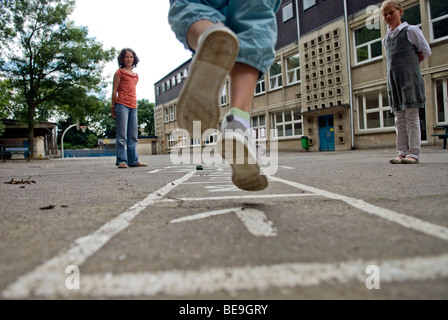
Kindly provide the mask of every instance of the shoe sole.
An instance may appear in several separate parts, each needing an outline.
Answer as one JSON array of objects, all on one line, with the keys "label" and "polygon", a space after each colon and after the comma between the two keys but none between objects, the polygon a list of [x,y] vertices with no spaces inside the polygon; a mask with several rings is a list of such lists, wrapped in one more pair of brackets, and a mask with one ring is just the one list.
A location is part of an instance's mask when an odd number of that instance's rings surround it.
[{"label": "shoe sole", "polygon": [[402,161],[401,159],[401,163],[404,164],[418,164],[419,162],[420,161],[415,161],[403,159]]},{"label": "shoe sole", "polygon": [[193,129],[193,121],[201,121],[201,134],[208,129],[216,129],[220,117],[219,96],[226,77],[233,67],[238,54],[238,40],[234,33],[224,27],[211,27],[202,35],[188,75],[185,83],[180,93],[177,111],[177,119],[179,128],[187,130],[192,137]]},{"label": "shoe sole", "polygon": [[[266,176],[262,174],[262,171],[256,160],[256,155],[252,150],[247,147],[244,136],[227,132],[217,144],[218,150],[224,160],[228,162],[232,169],[232,181],[240,189],[248,191],[261,191],[268,187],[268,180]],[[229,159],[228,153],[232,154]],[[232,149],[228,149],[230,146]]]},{"label": "shoe sole", "polygon": [[401,161],[403,160],[390,160],[390,163],[393,164],[401,164],[402,162]]}]

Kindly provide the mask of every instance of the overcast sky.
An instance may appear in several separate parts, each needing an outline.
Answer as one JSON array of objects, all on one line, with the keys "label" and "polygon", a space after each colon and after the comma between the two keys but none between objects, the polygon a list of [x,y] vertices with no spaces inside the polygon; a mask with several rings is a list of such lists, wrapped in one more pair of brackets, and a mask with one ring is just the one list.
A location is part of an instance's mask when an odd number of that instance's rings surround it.
[{"label": "overcast sky", "polygon": [[[107,49],[114,47],[118,50],[127,47],[133,48],[140,59],[140,63],[135,70],[139,75],[139,82],[137,86],[137,99],[147,99],[151,102],[155,102],[154,91],[154,84],[166,75],[191,57],[191,53],[177,40],[168,23],[169,0],[76,0],[76,6],[68,19],[74,21],[75,26],[84,26],[88,27],[90,37],[103,44],[103,48]],[[104,68],[111,81],[114,73],[118,68],[116,58]]]}]

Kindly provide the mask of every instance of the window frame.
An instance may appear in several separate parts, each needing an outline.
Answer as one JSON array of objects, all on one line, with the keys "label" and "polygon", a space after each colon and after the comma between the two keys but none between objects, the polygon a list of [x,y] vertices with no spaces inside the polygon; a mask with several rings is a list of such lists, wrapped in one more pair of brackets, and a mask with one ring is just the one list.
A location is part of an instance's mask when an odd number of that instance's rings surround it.
[{"label": "window frame", "polygon": [[[358,113],[358,128],[359,132],[368,132],[380,130],[389,130],[394,129],[395,125],[393,122],[391,126],[385,126],[384,112],[389,112],[393,114],[392,108],[389,106],[384,106],[383,103],[384,99],[387,99],[387,89],[382,90],[378,91],[367,92],[363,94],[356,95],[356,102]],[[376,108],[366,109],[366,96],[369,94],[373,94],[376,93],[378,98],[378,107]],[[367,115],[369,114],[373,114],[376,113],[379,115],[380,127],[368,128]],[[360,117],[362,113],[363,119],[364,128],[361,128],[361,124]],[[362,96],[363,105],[361,107],[359,101]]]},{"label": "window frame", "polygon": [[[292,1],[286,4],[282,7],[282,22],[285,23],[290,20],[294,18],[294,12],[293,5]],[[285,19],[285,9],[289,8],[290,6],[290,11],[288,11],[286,12],[287,14]]]},{"label": "window frame", "polygon": [[[368,30],[379,30],[377,29],[368,29],[367,26],[363,25],[363,26],[357,28],[353,30],[353,35],[354,61],[354,65],[357,66],[383,59],[382,58],[383,46],[382,44],[381,31],[379,37],[374,40],[371,40],[367,42],[365,42],[359,45],[357,45],[356,40],[356,31],[364,28]],[[364,47],[367,46],[368,48],[368,57],[367,59],[362,61],[358,61],[358,57],[357,52],[358,48]],[[371,45],[378,42],[380,43],[381,50],[381,54],[375,57],[371,57]]]},{"label": "window frame", "polygon": [[167,108],[163,109],[165,110],[165,123],[169,123],[170,122],[169,119],[169,109]]},{"label": "window frame", "polygon": [[[281,61],[278,61],[274,62],[269,70],[269,91],[272,91],[280,89],[283,87],[282,74],[282,63]],[[274,65],[276,65],[276,64],[280,66],[280,71],[279,73],[274,75],[274,76],[271,75],[271,71]],[[272,85],[272,80],[275,79],[275,83],[278,85],[274,87],[270,86]]]},{"label": "window frame", "polygon": [[446,40],[448,39],[448,35],[445,36],[440,38],[434,38],[434,23],[437,22],[441,21],[446,19],[446,23],[448,23],[448,14],[438,17],[434,19],[431,18],[431,6],[430,1],[427,1],[427,5],[428,19],[430,34],[430,39],[431,43],[434,43]]},{"label": "window frame", "polygon": [[224,83],[223,87],[221,91],[220,100],[220,106],[222,107],[227,105],[227,87],[225,83]]},{"label": "window frame", "polygon": [[317,0],[303,0],[302,3],[303,7],[303,11],[305,11],[313,7],[317,4]]},{"label": "window frame", "polygon": [[265,77],[262,78],[262,79],[257,82],[254,95],[256,96],[261,95],[265,93],[266,93],[266,86]]},{"label": "window frame", "polygon": [[[286,74],[286,80],[287,86],[297,84],[301,82],[300,76],[301,74],[300,58],[300,54],[298,52],[297,54],[291,55],[285,58]],[[290,70],[288,68],[288,59],[293,57],[297,57],[299,62],[299,66]],[[292,82],[289,82],[290,80],[289,74],[293,72],[294,74],[294,78],[295,76],[296,80]],[[297,73],[298,70],[298,75]]]},{"label": "window frame", "polygon": [[[261,115],[253,116],[251,118],[251,125],[252,135],[253,141],[259,142],[263,142],[267,141],[267,132],[268,134],[267,127],[266,115],[261,113]],[[262,125],[260,119],[264,117],[264,122]],[[254,119],[257,119],[257,125],[254,125]],[[259,135],[258,134],[260,132],[264,133],[264,135],[262,134]],[[257,136],[257,135],[258,135],[258,139]]]},{"label": "window frame", "polygon": [[[434,92],[435,104],[436,124],[439,125],[444,125],[448,124],[448,77],[444,77],[446,78],[442,78],[436,79],[434,81]],[[437,83],[437,81],[442,81],[442,89],[443,95],[442,100],[443,105],[444,121],[440,121],[439,119],[438,104]]]},{"label": "window frame", "polygon": [[[271,114],[272,122],[272,126],[274,138],[276,138],[279,140],[296,139],[302,137],[304,132],[303,119],[300,109],[294,110],[296,109],[289,109],[287,110],[279,111]],[[286,125],[292,125],[293,135],[286,135]],[[299,123],[301,124],[301,134],[296,134],[295,124]],[[285,113],[290,111],[291,115],[291,120],[286,122],[285,117]],[[283,134],[281,137],[279,134],[278,126],[283,125]],[[277,122],[277,114],[282,113],[282,122]],[[295,119],[294,114],[299,114],[301,119]]]}]

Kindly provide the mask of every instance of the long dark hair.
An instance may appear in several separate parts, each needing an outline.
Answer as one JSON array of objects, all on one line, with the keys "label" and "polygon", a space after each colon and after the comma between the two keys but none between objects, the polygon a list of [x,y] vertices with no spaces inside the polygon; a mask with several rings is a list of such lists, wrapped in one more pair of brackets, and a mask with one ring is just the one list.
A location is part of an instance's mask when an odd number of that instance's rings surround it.
[{"label": "long dark hair", "polygon": [[138,64],[140,60],[134,50],[133,50],[129,48],[125,48],[123,49],[122,49],[118,57],[118,64],[120,68],[124,68],[125,67],[124,60],[127,50],[128,51],[132,53],[134,57],[134,61],[132,67],[132,68],[137,67]]}]

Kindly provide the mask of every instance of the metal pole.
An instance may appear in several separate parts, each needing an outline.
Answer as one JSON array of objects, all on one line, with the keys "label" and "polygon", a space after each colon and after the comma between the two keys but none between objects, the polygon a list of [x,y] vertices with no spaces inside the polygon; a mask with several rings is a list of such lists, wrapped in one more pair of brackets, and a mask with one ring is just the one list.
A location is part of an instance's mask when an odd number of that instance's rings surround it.
[{"label": "metal pole", "polygon": [[344,0],[344,15],[345,25],[346,45],[347,57],[348,67],[348,71],[349,93],[350,115],[351,140],[351,146],[352,150],[355,149],[354,130],[354,108],[353,91],[352,87],[351,66],[351,60],[349,40],[348,18],[347,1],[348,0]]},{"label": "metal pole", "polygon": [[62,159],[64,159],[64,147],[63,140],[65,135],[68,130],[75,126],[77,126],[77,124],[72,124],[74,125],[69,126],[64,132],[61,139],[62,156]]}]

